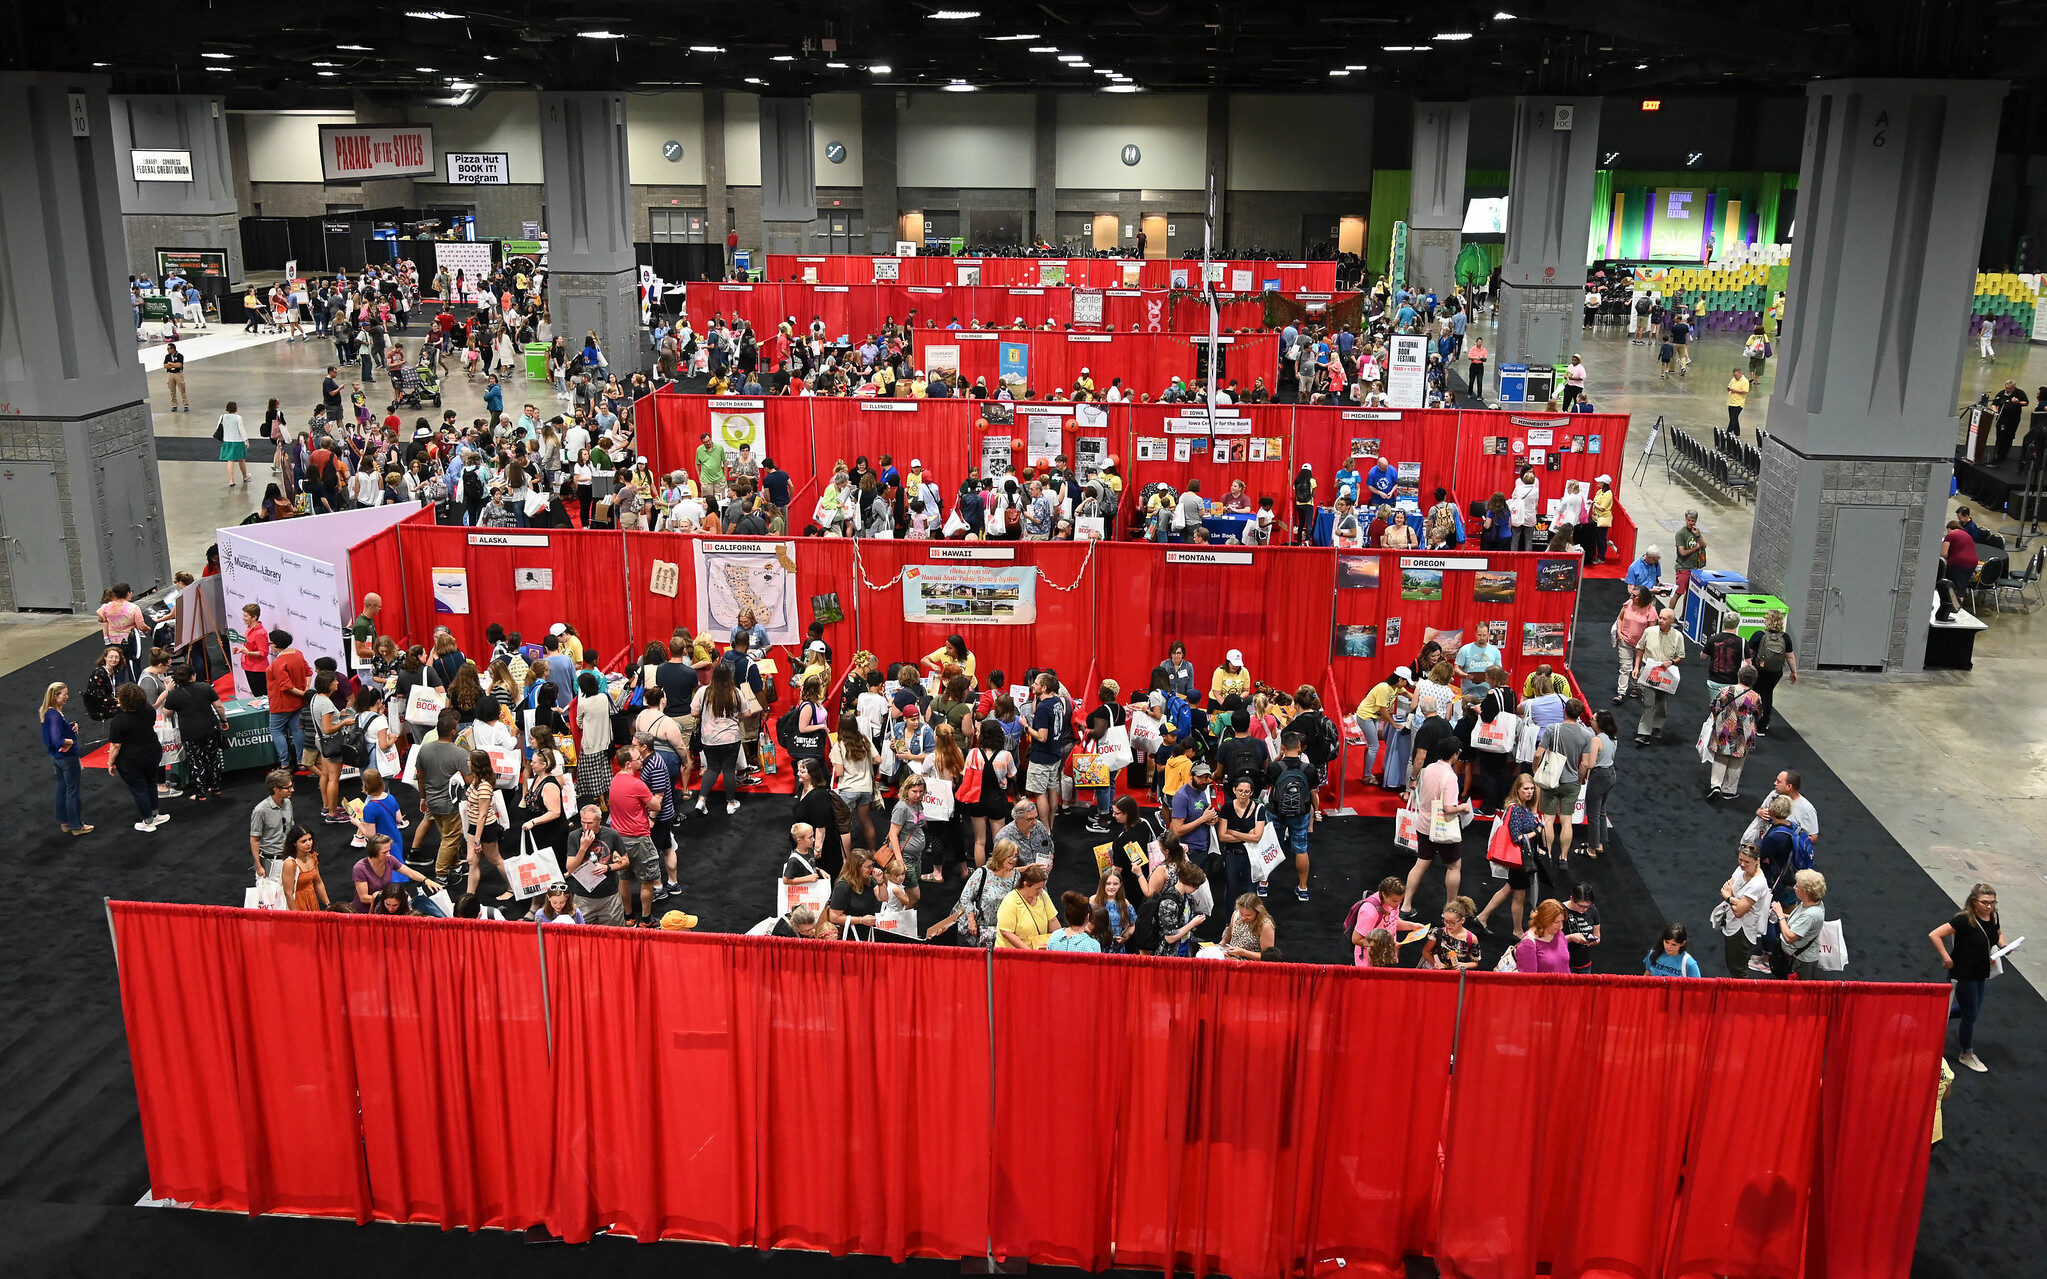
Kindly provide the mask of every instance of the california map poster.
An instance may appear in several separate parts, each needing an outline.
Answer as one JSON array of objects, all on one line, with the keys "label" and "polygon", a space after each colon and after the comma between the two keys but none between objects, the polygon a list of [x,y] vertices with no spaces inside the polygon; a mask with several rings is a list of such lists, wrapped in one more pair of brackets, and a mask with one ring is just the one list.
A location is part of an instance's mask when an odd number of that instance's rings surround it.
[{"label": "california map poster", "polygon": [[697,630],[722,640],[729,637],[742,611],[751,611],[757,624],[766,631],[770,645],[797,645],[805,632],[797,613],[795,543],[789,542],[699,540],[694,541],[697,594]]}]

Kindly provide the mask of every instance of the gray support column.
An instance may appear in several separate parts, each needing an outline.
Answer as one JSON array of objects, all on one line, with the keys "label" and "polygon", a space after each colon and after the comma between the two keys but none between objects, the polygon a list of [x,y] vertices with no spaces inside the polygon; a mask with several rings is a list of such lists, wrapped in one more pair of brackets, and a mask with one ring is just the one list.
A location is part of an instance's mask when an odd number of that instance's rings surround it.
[{"label": "gray support column", "polygon": [[1215,176],[1216,198],[1214,218],[1214,245],[1219,252],[1229,245],[1227,234],[1227,220],[1230,171],[1229,155],[1230,125],[1229,94],[1217,90],[1207,96],[1206,167]]},{"label": "gray support column", "polygon": [[1033,162],[1035,235],[1054,245],[1058,243],[1056,218],[1057,206],[1056,188],[1057,98],[1053,93],[1041,92],[1035,95]]},{"label": "gray support column", "polygon": [[[127,246],[127,270],[139,274],[157,274],[155,251],[160,248],[206,248],[224,251],[229,269],[225,285],[241,281],[243,270],[237,201],[223,99],[209,96],[117,96],[110,100],[116,168]],[[190,179],[180,181],[138,180],[128,159],[130,150],[186,152],[190,158]]]},{"label": "gray support column", "polygon": [[1497,304],[1496,364],[1521,363],[1559,365],[1566,363],[1580,334],[1600,117],[1598,98],[1516,97],[1502,294]]},{"label": "gray support column", "polygon": [[803,253],[811,250],[810,233],[818,215],[814,160],[814,131],[809,98],[762,97],[759,101],[758,141],[761,173],[762,247],[766,253]]},{"label": "gray support column", "polygon": [[573,343],[595,329],[611,369],[628,373],[645,367],[646,344],[640,318],[626,158],[625,107],[622,93],[558,93],[541,93],[539,105],[549,236],[548,292],[555,331],[567,334]]},{"label": "gray support column", "polygon": [[862,207],[868,242],[866,248],[875,253],[893,252],[896,228],[900,217],[898,126],[895,90],[870,88],[861,93],[861,138],[863,174]]},{"label": "gray support column", "polygon": [[105,76],[0,72],[0,171],[10,176],[0,187],[0,609],[90,611],[108,585],[125,581],[139,593],[168,582],[170,572],[146,384],[135,350],[134,325],[126,292],[117,164],[127,163],[125,151],[117,156]]},{"label": "gray support column", "polygon": [[722,246],[732,228],[727,212],[729,204],[725,142],[724,94],[711,88],[703,92],[703,146],[707,237]]},{"label": "gray support column", "polygon": [[[1810,84],[1800,181],[1798,225],[1759,482],[1748,574],[1755,589],[1784,598],[1802,664],[1917,671],[1922,667],[1954,447],[1960,363],[1998,133],[2003,84],[1921,80],[1843,80]],[[1703,369],[1704,385],[1717,386],[1718,369]]]},{"label": "gray support column", "polygon": [[1461,248],[1470,112],[1469,103],[1416,103],[1413,109],[1407,279],[1428,285],[1445,297],[1454,284],[1454,265]]},{"label": "gray support column", "polygon": [[[362,206],[366,210],[415,207],[416,178],[411,177],[376,179],[362,182],[359,188]],[[357,124],[405,124],[418,123],[420,119],[410,105],[358,92],[354,97],[354,116]]]}]

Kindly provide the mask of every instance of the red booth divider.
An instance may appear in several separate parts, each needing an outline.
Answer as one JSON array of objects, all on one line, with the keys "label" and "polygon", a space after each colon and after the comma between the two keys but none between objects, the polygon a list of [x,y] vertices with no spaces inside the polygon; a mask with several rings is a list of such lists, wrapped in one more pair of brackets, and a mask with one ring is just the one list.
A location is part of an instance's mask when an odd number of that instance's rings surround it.
[{"label": "red booth divider", "polygon": [[[807,282],[829,285],[890,283],[918,287],[1062,285],[1095,288],[1187,289],[1201,286],[1201,262],[1189,259],[904,257],[836,254],[818,255],[767,254],[763,272],[768,283]],[[1216,260],[1209,265],[1222,271],[1218,287],[1232,293],[1305,292],[1330,293],[1337,287],[1335,261]]]},{"label": "red booth divider", "polygon": [[[1444,973],[1064,955],[115,902],[109,906],[152,1194],[218,1210],[550,1230],[575,1243],[597,1232],[885,1256],[978,1257],[1267,1277],[1403,1274],[1406,1254],[1433,1253],[1445,1275],[1508,1279],[1533,1273],[1758,1274],[1904,1279],[1911,1268],[1948,995],[1946,986]],[[937,1126],[875,1120],[910,1095]],[[408,1087],[420,1080],[462,1080],[454,1095]],[[277,972],[314,982],[282,997]],[[1068,1112],[1055,1136],[1045,1108],[1055,1098]]]},{"label": "red booth divider", "polygon": [[[1012,457],[1019,467],[1026,462],[1027,420],[1034,412],[1065,417],[1061,448],[1071,458],[1077,436],[1105,437],[1109,455],[1118,457],[1131,494],[1155,480],[1180,488],[1193,476],[1203,480],[1204,493],[1219,499],[1230,480],[1243,477],[1252,496],[1273,496],[1282,523],[1291,526],[1291,480],[1302,463],[1314,467],[1318,501],[1326,506],[1333,497],[1335,475],[1359,443],[1375,442],[1390,461],[1419,463],[1419,496],[1426,507],[1436,486],[1447,488],[1465,511],[1495,491],[1512,492],[1516,463],[1533,447],[1546,451],[1538,476],[1546,499],[1561,496],[1564,481],[1576,479],[1588,484],[1600,473],[1613,476],[1617,502],[1609,556],[1623,566],[1634,557],[1636,528],[1619,502],[1629,418],[1622,414],[1525,415],[1501,410],[1365,410],[1334,405],[1238,405],[1237,415],[1252,420],[1251,435],[1187,437],[1206,443],[1187,463],[1171,461],[1174,437],[1164,428],[1170,418],[1200,418],[1200,405],[1100,404],[1101,426],[1081,426],[1069,401],[1016,401],[1010,408]],[[807,490],[812,504],[835,461],[888,454],[902,467],[919,458],[949,504],[968,468],[979,466],[983,439],[982,400],[766,397],[767,452],[792,476],[792,490]],[[716,425],[711,397],[661,392],[642,402],[643,441],[658,470],[694,467],[698,437]],[[1106,387],[1108,362],[1132,343],[1175,343],[1186,337],[1030,335],[1034,375],[1039,369],[1055,368],[1067,382],[1090,356],[1104,362],[1089,366],[1098,387]],[[968,369],[995,370],[1000,335],[954,333]],[[1531,444],[1531,433],[1549,430],[1552,440],[1585,437],[1585,448],[1558,454],[1558,470],[1548,469],[1549,445]],[[1135,450],[1138,438],[1165,439],[1166,459],[1140,461]],[[1278,453],[1250,463],[1247,448],[1250,438],[1282,441]],[[1127,536],[1135,513],[1128,497],[1112,537]],[[1232,443],[1233,462],[1213,463],[1216,441]],[[808,521],[810,506],[791,512],[795,527]],[[1479,530],[1467,519],[1467,543],[1476,544]]]}]

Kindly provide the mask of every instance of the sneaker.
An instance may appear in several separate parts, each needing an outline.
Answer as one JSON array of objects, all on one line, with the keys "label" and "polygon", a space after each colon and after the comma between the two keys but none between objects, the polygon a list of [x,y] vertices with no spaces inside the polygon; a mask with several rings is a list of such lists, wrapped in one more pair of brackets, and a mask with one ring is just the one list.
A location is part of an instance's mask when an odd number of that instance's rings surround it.
[{"label": "sneaker", "polygon": [[138,821],[132,825],[136,831],[144,833],[152,833],[155,829],[155,823],[147,821]]},{"label": "sneaker", "polygon": [[1974,1071],[1981,1073],[1987,1072],[1987,1066],[1972,1051],[1962,1053],[1957,1059],[1960,1064]]},{"label": "sneaker", "polygon": [[163,825],[167,823],[171,820],[171,815],[167,812],[159,812],[151,822],[152,829]]},{"label": "sneaker", "polygon": [[1296,887],[1295,892],[1297,900],[1301,902],[1308,902],[1310,898],[1309,890],[1304,887]]},{"label": "sneaker", "polygon": [[1257,884],[1253,887],[1257,897],[1262,899],[1268,897],[1268,886],[1264,884]]},{"label": "sneaker", "polygon": [[184,794],[183,790],[175,786],[166,786],[159,789],[158,793],[160,798],[173,798],[180,797]]},{"label": "sneaker", "polygon": [[366,847],[366,837],[359,832],[351,839],[351,848],[362,848]]},{"label": "sneaker", "polygon": [[1612,700],[1613,705],[1619,705],[1625,700],[1624,695],[1616,694]]},{"label": "sneaker", "polygon": [[671,895],[671,887],[665,884],[657,886],[652,899],[657,902],[665,900]]},{"label": "sneaker", "polygon": [[708,814],[708,808],[706,803],[701,798],[695,806],[695,811],[699,814]]},{"label": "sneaker", "polygon": [[741,810],[741,806],[736,800],[727,802],[725,809],[728,816],[737,814]]}]

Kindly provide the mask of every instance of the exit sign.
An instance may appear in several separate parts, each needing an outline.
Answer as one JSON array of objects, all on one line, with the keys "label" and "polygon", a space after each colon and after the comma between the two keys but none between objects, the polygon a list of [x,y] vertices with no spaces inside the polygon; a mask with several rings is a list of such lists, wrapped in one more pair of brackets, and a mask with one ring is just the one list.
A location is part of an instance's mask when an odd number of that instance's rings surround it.
[{"label": "exit sign", "polygon": [[1641,101],[1641,105],[1640,109],[1645,112],[1650,112],[1659,111],[1663,105],[1660,99],[1646,99]]}]

